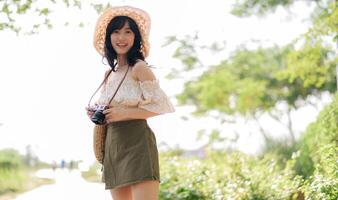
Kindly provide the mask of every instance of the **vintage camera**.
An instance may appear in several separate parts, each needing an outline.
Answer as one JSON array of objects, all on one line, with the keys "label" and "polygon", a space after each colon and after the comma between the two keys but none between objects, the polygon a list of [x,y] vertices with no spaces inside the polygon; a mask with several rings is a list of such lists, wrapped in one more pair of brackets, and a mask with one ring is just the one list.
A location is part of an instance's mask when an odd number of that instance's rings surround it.
[{"label": "vintage camera", "polygon": [[103,113],[104,110],[108,108],[108,106],[104,105],[95,105],[95,107],[91,109],[94,113],[91,118],[91,121],[95,123],[96,124],[100,125],[105,124],[105,115]]}]

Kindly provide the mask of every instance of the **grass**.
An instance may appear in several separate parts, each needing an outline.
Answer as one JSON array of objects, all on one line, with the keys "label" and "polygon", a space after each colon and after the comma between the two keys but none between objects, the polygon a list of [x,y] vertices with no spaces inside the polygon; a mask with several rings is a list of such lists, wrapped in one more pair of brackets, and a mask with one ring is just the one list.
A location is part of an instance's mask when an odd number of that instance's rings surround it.
[{"label": "grass", "polygon": [[88,171],[81,172],[83,173],[81,174],[84,179],[89,182],[94,182],[96,183],[101,182],[101,177],[99,173],[98,172],[100,171],[101,167],[101,165],[97,163],[96,163],[90,167]]},{"label": "grass", "polygon": [[[1,191],[0,196],[0,200],[11,200],[13,199],[20,194],[25,193],[23,192],[29,191],[40,186],[48,184],[53,184],[54,182],[55,181],[51,179],[41,178],[36,177],[35,174],[36,170],[33,170],[32,169],[23,171],[22,172],[20,176],[21,176],[21,180],[19,184],[14,187],[13,188]],[[15,180],[12,181],[15,182]],[[14,185],[16,184],[14,183],[13,183]]]}]

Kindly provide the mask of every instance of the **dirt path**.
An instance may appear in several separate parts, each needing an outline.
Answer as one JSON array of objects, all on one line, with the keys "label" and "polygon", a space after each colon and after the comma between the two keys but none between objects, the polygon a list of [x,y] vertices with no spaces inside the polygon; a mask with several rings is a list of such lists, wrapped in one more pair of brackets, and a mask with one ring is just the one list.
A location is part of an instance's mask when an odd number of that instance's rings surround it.
[{"label": "dirt path", "polygon": [[110,193],[104,189],[104,185],[100,183],[90,183],[85,181],[81,176],[79,171],[58,170],[54,172],[50,170],[39,171],[38,175],[42,177],[55,179],[55,184],[47,185],[42,186],[22,194],[16,197],[15,200],[81,200],[111,200]]}]

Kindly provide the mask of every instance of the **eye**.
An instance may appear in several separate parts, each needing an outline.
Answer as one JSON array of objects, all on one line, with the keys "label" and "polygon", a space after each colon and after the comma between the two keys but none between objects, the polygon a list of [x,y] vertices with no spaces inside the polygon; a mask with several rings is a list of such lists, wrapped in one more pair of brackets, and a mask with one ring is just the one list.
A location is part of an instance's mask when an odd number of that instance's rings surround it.
[{"label": "eye", "polygon": [[126,32],[127,34],[131,34],[133,32],[131,30],[127,30]]},{"label": "eye", "polygon": [[115,30],[114,29],[113,34],[115,34],[119,33],[119,30]]}]

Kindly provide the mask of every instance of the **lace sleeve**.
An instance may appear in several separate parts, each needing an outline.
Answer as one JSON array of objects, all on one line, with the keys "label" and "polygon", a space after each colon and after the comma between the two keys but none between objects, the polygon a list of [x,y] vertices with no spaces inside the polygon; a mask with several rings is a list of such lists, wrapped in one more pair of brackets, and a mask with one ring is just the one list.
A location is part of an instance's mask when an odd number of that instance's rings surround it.
[{"label": "lace sleeve", "polygon": [[139,82],[142,93],[142,100],[139,102],[138,107],[142,108],[155,113],[161,114],[165,113],[174,112],[175,110],[172,104],[167,96],[161,88],[160,88],[158,80],[149,80],[145,81]]}]

